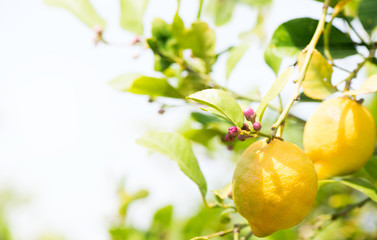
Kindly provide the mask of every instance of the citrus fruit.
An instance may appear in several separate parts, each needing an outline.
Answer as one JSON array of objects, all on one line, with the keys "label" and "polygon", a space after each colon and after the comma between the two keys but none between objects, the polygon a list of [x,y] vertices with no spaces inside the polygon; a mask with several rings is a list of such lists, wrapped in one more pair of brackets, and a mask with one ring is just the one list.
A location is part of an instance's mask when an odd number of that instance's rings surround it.
[{"label": "citrus fruit", "polygon": [[376,130],[373,118],[369,110],[360,104],[348,98],[343,97],[339,97],[322,102],[309,119],[305,125],[303,141],[305,151],[314,163],[319,179],[324,179],[336,176],[351,174],[363,167],[373,153],[376,140]]},{"label": "citrus fruit", "polygon": [[274,140],[267,144],[265,140],[261,140],[252,144],[242,155],[236,165],[232,183],[233,193],[233,199],[237,210],[248,222],[254,234],[259,237],[264,237],[269,235],[276,231],[292,227],[301,222],[309,212],[315,200],[317,189],[317,176],[313,164],[301,148],[291,143],[278,140]]}]

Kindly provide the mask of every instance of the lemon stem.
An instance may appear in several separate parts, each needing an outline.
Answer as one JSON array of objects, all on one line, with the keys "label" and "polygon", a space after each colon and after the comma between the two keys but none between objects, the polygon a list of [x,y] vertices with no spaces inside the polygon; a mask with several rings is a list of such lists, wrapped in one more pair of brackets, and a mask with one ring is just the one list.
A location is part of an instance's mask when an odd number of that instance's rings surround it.
[{"label": "lemon stem", "polygon": [[309,44],[303,51],[307,53],[304,61],[303,66],[300,71],[298,77],[296,81],[296,87],[294,93],[288,103],[283,110],[278,119],[272,126],[273,134],[275,136],[278,128],[280,127],[287,117],[290,109],[295,101],[298,100],[300,91],[301,85],[304,79],[311,59],[316,46],[319,39],[324,29],[326,16],[329,4],[329,0],[325,0],[323,7],[322,14],[314,34]]}]

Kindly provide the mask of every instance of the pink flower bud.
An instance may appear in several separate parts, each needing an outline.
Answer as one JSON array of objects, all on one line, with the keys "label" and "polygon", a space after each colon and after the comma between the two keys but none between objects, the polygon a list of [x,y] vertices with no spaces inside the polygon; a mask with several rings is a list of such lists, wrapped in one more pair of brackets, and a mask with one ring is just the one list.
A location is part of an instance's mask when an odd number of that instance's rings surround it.
[{"label": "pink flower bud", "polygon": [[241,129],[243,130],[250,131],[250,129],[248,125],[249,124],[244,123]]},{"label": "pink flower bud", "polygon": [[255,122],[256,114],[252,108],[248,107],[247,107],[243,109],[243,111],[245,118],[249,121],[253,123]]},{"label": "pink flower bud", "polygon": [[134,45],[140,42],[140,37],[138,36],[134,36],[136,37],[132,40],[131,45]]},{"label": "pink flower bud", "polygon": [[233,139],[229,134],[226,134],[225,137],[225,141],[229,142],[234,140]]},{"label": "pink flower bud", "polygon": [[238,135],[238,140],[243,141],[245,141],[247,137],[243,135]]},{"label": "pink flower bud", "polygon": [[228,132],[228,133],[230,136],[234,136],[238,135],[238,128],[235,126],[231,126],[233,127],[229,127]]},{"label": "pink flower bud", "polygon": [[97,35],[101,35],[103,31],[102,27],[99,25],[95,25],[93,28]]},{"label": "pink flower bud", "polygon": [[259,122],[255,122],[253,125],[253,127],[256,132],[260,131],[260,130],[262,127],[260,123]]}]

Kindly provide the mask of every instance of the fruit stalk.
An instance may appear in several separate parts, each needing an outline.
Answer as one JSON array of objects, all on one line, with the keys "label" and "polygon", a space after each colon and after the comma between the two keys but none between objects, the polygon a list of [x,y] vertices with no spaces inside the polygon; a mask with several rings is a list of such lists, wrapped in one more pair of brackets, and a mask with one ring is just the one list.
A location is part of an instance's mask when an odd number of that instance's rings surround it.
[{"label": "fruit stalk", "polygon": [[318,24],[315,32],[310,42],[306,48],[303,51],[307,53],[306,57],[305,58],[303,66],[296,81],[296,87],[294,93],[291,98],[290,100],[283,110],[278,119],[273,125],[272,127],[273,133],[273,135],[276,135],[277,129],[280,127],[287,117],[290,109],[295,101],[298,99],[301,85],[305,77],[306,72],[308,68],[312,55],[315,49],[317,43],[324,29],[326,16],[329,4],[329,0],[325,0],[323,7],[323,10],[322,15]]}]

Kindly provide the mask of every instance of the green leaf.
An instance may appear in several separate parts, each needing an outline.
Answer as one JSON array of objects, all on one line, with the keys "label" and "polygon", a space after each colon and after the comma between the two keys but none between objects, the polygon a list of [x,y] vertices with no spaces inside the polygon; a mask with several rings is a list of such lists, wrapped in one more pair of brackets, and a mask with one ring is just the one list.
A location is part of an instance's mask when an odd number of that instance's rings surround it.
[{"label": "green leaf", "polygon": [[145,198],[149,195],[148,191],[144,190],[140,190],[134,194],[128,194],[124,189],[120,189],[118,193],[120,200],[119,214],[123,219],[126,217],[128,208],[131,203],[137,200]]},{"label": "green leaf", "polygon": [[211,115],[204,114],[200,112],[192,112],[190,117],[199,123],[200,123],[204,126],[206,126],[212,123],[223,122],[216,117]]},{"label": "green leaf", "polygon": [[172,219],[173,210],[173,206],[172,205],[168,205],[158,210],[154,215],[152,224],[150,230],[151,228],[151,231],[156,233],[160,233],[167,230],[171,223]]},{"label": "green leaf", "polygon": [[166,42],[168,39],[172,37],[172,33],[170,25],[160,18],[155,18],[152,23],[152,35],[158,40],[162,42]]},{"label": "green leaf", "polygon": [[350,95],[348,96],[357,95],[363,95],[375,92],[377,92],[377,74],[374,74],[366,79],[358,90],[354,90],[343,92],[344,95]]},{"label": "green leaf", "polygon": [[229,76],[233,70],[236,65],[243,56],[250,46],[251,45],[247,42],[244,42],[244,43],[238,46],[231,49],[229,53],[229,56],[226,63],[226,78],[229,78]]},{"label": "green leaf", "polygon": [[360,4],[361,0],[351,0],[345,7],[344,11],[344,15],[349,17],[354,18],[357,16],[359,4]]},{"label": "green leaf", "polygon": [[220,26],[225,24],[231,20],[234,8],[236,4],[236,1],[232,0],[210,0],[207,6],[207,12],[214,17],[215,23],[216,26]]},{"label": "green leaf", "polygon": [[[199,212],[188,220],[184,225],[181,231],[183,237],[179,239],[187,240],[199,236],[203,235],[207,235],[210,233],[218,232],[224,229],[224,225],[220,223],[219,218],[221,213],[224,209],[216,208],[210,208],[204,207],[199,210]],[[216,238],[219,239],[221,238]]]},{"label": "green leaf", "polygon": [[260,103],[256,111],[257,118],[258,120],[257,121],[261,122],[263,117],[263,115],[267,106],[281,91],[290,78],[293,72],[294,68],[295,67],[291,66],[282,73],[277,78],[267,93],[263,98]]},{"label": "green leaf", "polygon": [[160,78],[156,78],[144,76],[136,73],[128,73],[118,77],[114,79],[109,83],[113,88],[121,91],[125,91],[136,94],[148,95],[152,97],[162,97],[179,98],[183,97],[179,92],[168,83],[167,79]]},{"label": "green leaf", "polygon": [[204,111],[208,112],[218,117],[220,121],[221,120],[222,120],[228,123],[229,124],[235,124],[226,117],[228,116],[226,116],[220,112],[215,109],[210,107],[206,108],[201,108],[203,107],[199,108]]},{"label": "green leaf", "polygon": [[279,71],[282,59],[282,58],[274,54],[272,44],[270,43],[265,50],[264,55],[264,59],[266,63],[274,72],[277,75]]},{"label": "green leaf", "polygon": [[[329,5],[329,6],[333,7],[341,0],[330,0]],[[323,0],[317,0],[315,1],[324,2],[324,0]]]},{"label": "green leaf", "polygon": [[232,186],[231,184],[227,184],[227,185],[220,189],[210,191],[216,196],[216,198],[220,201],[222,201],[229,197],[232,191]]},{"label": "green leaf", "polygon": [[366,73],[367,77],[371,76],[372,75],[377,74],[377,65],[374,64],[369,62],[366,62],[365,65]]},{"label": "green leaf", "polygon": [[377,93],[374,93],[370,95],[370,97],[369,99],[368,97],[365,105],[370,111],[373,117],[376,124],[377,126]]},{"label": "green leaf", "polygon": [[369,34],[371,34],[373,30],[377,27],[377,1],[375,0],[362,0],[359,5],[358,10],[358,17],[364,28],[368,33]]},{"label": "green leaf", "polygon": [[369,176],[376,180],[377,180],[377,157],[376,155],[372,155],[368,162],[365,164],[364,168],[368,174]]},{"label": "green leaf", "polygon": [[238,0],[241,2],[249,5],[253,7],[258,7],[268,5],[272,3],[272,0]]},{"label": "green leaf", "polygon": [[323,101],[320,100],[311,98],[308,96],[303,92],[301,92],[299,96],[299,101],[302,102],[317,102],[319,103]]},{"label": "green leaf", "polygon": [[216,36],[214,30],[209,27],[207,23],[197,20],[196,22],[192,23],[191,28],[187,30],[184,41],[182,44],[184,49],[191,49],[194,57],[202,58],[206,64],[207,72],[210,72],[211,67],[214,63],[216,59],[215,48],[216,40]]},{"label": "green leaf", "polygon": [[172,33],[174,37],[175,38],[179,41],[177,42],[182,42],[184,40],[185,34],[186,29],[185,28],[183,20],[182,20],[178,14],[176,14],[173,20],[173,22],[171,26],[172,30]]},{"label": "green leaf", "polygon": [[235,125],[241,128],[244,122],[244,117],[243,112],[236,100],[228,93],[226,91],[214,89],[207,89],[195,93],[188,96],[188,98],[199,103],[206,105],[214,109],[231,121]]},{"label": "green leaf", "polygon": [[284,134],[283,136],[285,141],[293,143],[303,148],[303,135],[305,123],[293,120],[294,119],[287,118],[285,122],[284,130]]},{"label": "green leaf", "polygon": [[122,28],[129,31],[139,35],[143,35],[143,22],[142,24],[144,13],[148,4],[148,0],[120,0],[121,16],[120,24]]},{"label": "green leaf", "polygon": [[[307,69],[304,80],[302,84],[303,90],[306,95],[311,98],[321,100],[325,98],[333,93],[337,91],[335,87],[332,86],[331,82],[331,78],[333,70],[331,65],[327,61],[317,50],[315,50],[309,63],[308,69]],[[307,55],[308,54],[301,53],[298,59],[297,65],[300,70],[304,61]]]},{"label": "green leaf", "polygon": [[166,156],[177,163],[183,173],[187,176],[198,185],[203,198],[204,200],[207,192],[207,184],[205,179],[201,171],[197,160],[192,150],[190,141],[185,138],[181,135],[177,133],[151,132],[149,132],[141,138],[137,140],[137,143],[153,151],[158,152]]},{"label": "green leaf", "polygon": [[100,26],[102,30],[106,27],[106,23],[105,22],[97,13],[88,0],[43,0],[45,4],[52,6],[65,8],[77,17],[84,23],[89,27],[93,29],[98,26]]},{"label": "green leaf", "polygon": [[112,240],[132,239],[133,240],[143,240],[147,239],[148,235],[149,234],[145,232],[134,228],[133,227],[119,226],[113,226],[109,231]]},{"label": "green leaf", "polygon": [[337,183],[335,182],[341,183],[350,187],[365,194],[367,196],[374,201],[377,202],[377,189],[369,182],[363,179],[335,179],[331,180],[323,180],[319,182],[326,183]]},{"label": "green leaf", "polygon": [[[297,57],[302,50],[308,45],[313,35],[318,24],[318,20],[307,18],[299,18],[288,21],[282,24],[276,29],[268,46],[269,46],[267,51],[272,51],[272,53],[279,57]],[[333,26],[330,34],[329,45],[332,57],[336,59],[346,57],[357,53],[354,43],[348,35],[342,32],[334,26]],[[324,47],[322,35],[317,44],[317,48],[322,54]]]},{"label": "green leaf", "polygon": [[203,145],[203,146],[208,147],[210,146],[210,141],[216,136],[223,133],[213,129],[189,129],[189,130],[182,132],[182,135],[188,139]]},{"label": "green leaf", "polygon": [[177,88],[182,95],[187,96],[195,92],[208,88],[208,86],[203,78],[202,78],[197,74],[188,74],[188,75],[181,79],[180,80],[180,81]]},{"label": "green leaf", "polygon": [[188,31],[186,37],[186,47],[192,49],[194,56],[201,58],[205,58],[209,56],[215,56],[214,52],[215,48],[216,40],[215,32],[209,27],[207,23],[197,20],[196,22],[192,23],[191,27]]}]

